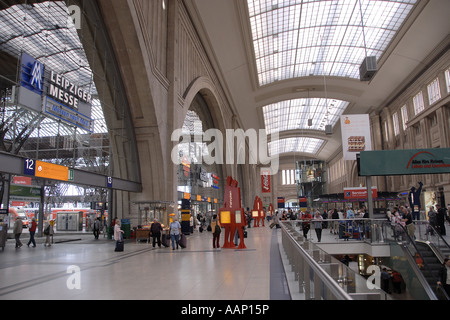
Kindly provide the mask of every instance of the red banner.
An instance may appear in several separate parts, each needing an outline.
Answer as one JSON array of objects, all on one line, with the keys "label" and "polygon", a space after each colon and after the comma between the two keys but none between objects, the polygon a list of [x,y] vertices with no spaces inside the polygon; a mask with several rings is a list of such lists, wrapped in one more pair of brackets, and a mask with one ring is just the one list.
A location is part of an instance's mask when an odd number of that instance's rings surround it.
[{"label": "red banner", "polygon": [[270,176],[270,172],[268,171],[262,171],[261,174],[261,183],[262,193],[270,193],[271,191]]}]

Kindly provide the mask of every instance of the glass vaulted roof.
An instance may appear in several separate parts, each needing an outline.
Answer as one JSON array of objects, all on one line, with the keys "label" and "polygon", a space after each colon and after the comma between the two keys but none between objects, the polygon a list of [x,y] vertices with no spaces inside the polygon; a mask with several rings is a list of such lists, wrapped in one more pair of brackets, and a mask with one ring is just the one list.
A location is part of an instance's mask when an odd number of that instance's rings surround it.
[{"label": "glass vaulted roof", "polygon": [[325,1],[301,0],[247,0],[259,83],[261,86],[286,79],[309,76],[335,76],[359,79],[359,67],[366,56],[376,56],[378,60],[417,1],[415,0],[379,1],[373,0],[329,0]]},{"label": "glass vaulted roof", "polygon": [[334,126],[339,119],[340,115],[342,114],[349,104],[348,102],[334,99],[316,98],[302,98],[283,101],[268,105],[263,107],[263,113],[265,124],[266,132],[270,134],[277,132],[300,129],[301,130],[307,129],[324,131],[327,124]]},{"label": "glass vaulted roof", "polygon": [[269,142],[268,147],[269,156],[285,153],[296,152],[301,152],[315,154],[319,151],[323,144],[325,140],[315,138],[301,137],[292,137],[290,138],[282,139],[275,141]]}]

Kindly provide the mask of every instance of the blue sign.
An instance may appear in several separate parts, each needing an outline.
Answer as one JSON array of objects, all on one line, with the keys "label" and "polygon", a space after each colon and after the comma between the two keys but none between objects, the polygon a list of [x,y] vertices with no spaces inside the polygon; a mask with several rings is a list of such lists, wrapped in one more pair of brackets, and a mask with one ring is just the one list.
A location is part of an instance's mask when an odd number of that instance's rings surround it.
[{"label": "blue sign", "polygon": [[49,114],[64,121],[72,124],[80,128],[88,131],[93,132],[94,128],[94,124],[92,119],[87,116],[56,101],[48,97],[46,97],[44,101],[44,107],[43,109],[44,113]]},{"label": "blue sign", "polygon": [[32,57],[25,53],[22,53],[21,64],[21,71],[20,75],[21,85],[22,86],[42,96],[43,91],[44,73],[45,68],[43,64],[39,62]]},{"label": "blue sign", "polygon": [[35,167],[36,163],[35,160],[26,158],[25,160],[24,158],[24,174],[27,175],[31,176],[35,176]]},{"label": "blue sign", "polygon": [[108,176],[107,179],[107,186],[108,188],[112,188],[113,184],[113,178]]}]

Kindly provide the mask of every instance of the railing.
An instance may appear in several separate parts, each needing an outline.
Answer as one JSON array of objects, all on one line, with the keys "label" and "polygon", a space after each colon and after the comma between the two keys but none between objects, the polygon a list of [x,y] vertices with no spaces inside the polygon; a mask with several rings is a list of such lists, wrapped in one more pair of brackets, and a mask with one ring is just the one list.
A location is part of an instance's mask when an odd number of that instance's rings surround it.
[{"label": "railing", "polygon": [[[391,297],[382,290],[374,290],[372,285],[367,280],[321,249],[313,242],[304,240],[302,233],[303,222],[308,222],[313,225],[315,220],[289,220],[281,222],[283,245],[295,276],[295,280],[299,282],[299,292],[305,294],[305,299],[391,299]],[[412,298],[421,300],[436,299],[436,296],[443,296],[441,288],[429,284],[425,278],[423,271],[429,269],[424,259],[420,256],[420,252],[404,227],[393,224],[386,219],[324,219],[330,223],[334,223],[339,227],[341,235],[334,241],[339,242],[347,240],[346,234],[342,237],[342,232],[357,231],[358,240],[374,244],[385,244],[390,246],[391,256],[389,257],[390,268],[399,271],[402,275],[409,294]],[[435,246],[448,247],[446,240],[435,233],[426,233],[428,222],[416,221],[415,238],[431,240],[435,245],[431,247],[438,251]],[[420,259],[425,262],[422,270],[417,266],[415,259]],[[434,279],[437,283],[437,277],[433,274]]]},{"label": "railing", "polygon": [[304,294],[306,300],[356,300],[358,299],[383,300],[390,299],[388,295],[380,289],[371,287],[367,280],[321,249],[315,244],[309,241],[304,241],[303,237],[295,222],[285,221],[281,223],[282,229],[282,243],[292,269],[295,275],[295,280],[299,283],[298,291]]},{"label": "railing", "polygon": [[420,240],[429,244],[432,249],[442,264],[444,262],[445,254],[450,252],[450,245],[446,240],[436,229],[426,221],[414,221],[415,225],[415,234],[416,240]]}]

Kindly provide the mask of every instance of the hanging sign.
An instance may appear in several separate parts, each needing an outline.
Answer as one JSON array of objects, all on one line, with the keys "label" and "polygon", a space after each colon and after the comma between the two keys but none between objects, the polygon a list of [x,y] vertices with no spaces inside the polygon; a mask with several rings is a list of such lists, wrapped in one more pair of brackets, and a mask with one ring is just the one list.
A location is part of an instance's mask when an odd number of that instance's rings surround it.
[{"label": "hanging sign", "polygon": [[367,151],[360,154],[360,176],[376,176],[399,175],[434,174],[450,173],[450,148],[438,148],[434,149],[418,149],[396,150]]}]

